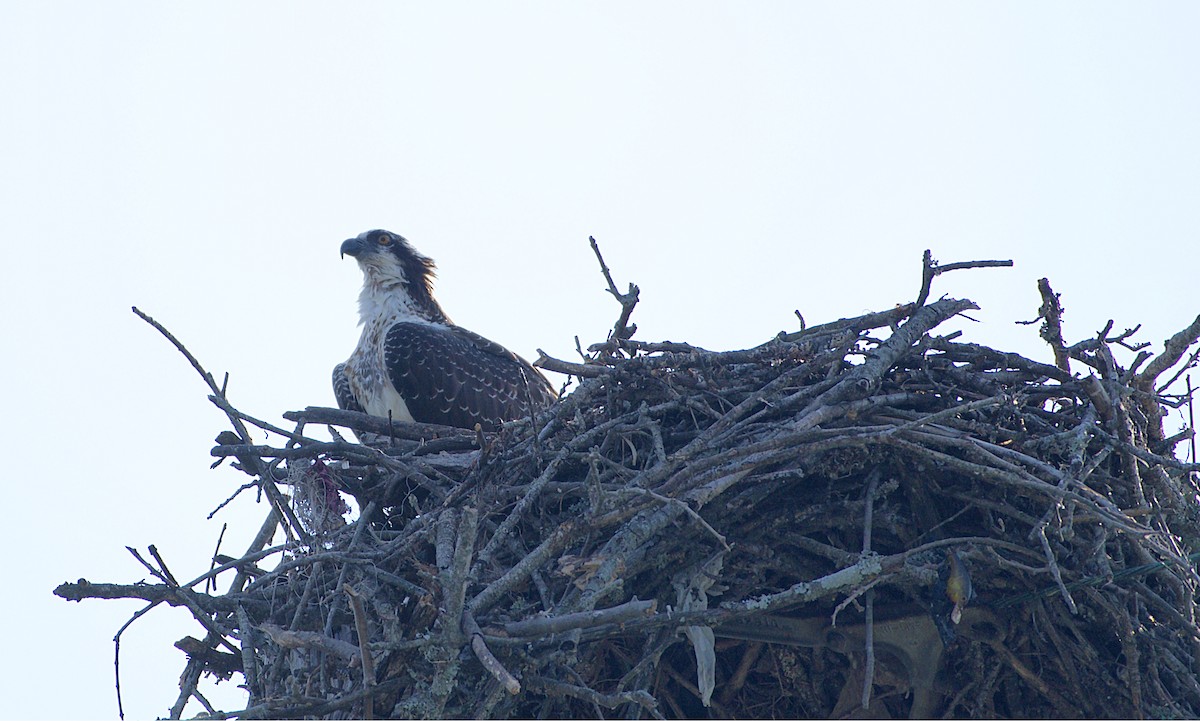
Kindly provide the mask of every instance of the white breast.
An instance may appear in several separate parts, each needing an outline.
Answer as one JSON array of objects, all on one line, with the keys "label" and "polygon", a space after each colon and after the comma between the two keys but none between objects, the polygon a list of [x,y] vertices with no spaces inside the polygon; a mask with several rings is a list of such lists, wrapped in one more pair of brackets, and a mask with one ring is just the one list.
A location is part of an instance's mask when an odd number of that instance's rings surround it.
[{"label": "white breast", "polygon": [[345,366],[345,372],[351,391],[367,414],[385,418],[389,417],[398,422],[414,422],[413,417],[405,401],[391,382],[384,360],[383,341],[387,330],[398,319],[381,314],[364,323],[364,328],[358,344]]},{"label": "white breast", "polygon": [[359,298],[360,321],[363,331],[357,347],[347,362],[345,370],[350,387],[356,399],[368,414],[381,417],[389,417],[398,422],[414,422],[413,417],[405,401],[391,382],[384,360],[383,342],[389,328],[397,322],[421,323],[433,325],[419,310],[402,286],[401,278],[374,278],[369,273]]}]

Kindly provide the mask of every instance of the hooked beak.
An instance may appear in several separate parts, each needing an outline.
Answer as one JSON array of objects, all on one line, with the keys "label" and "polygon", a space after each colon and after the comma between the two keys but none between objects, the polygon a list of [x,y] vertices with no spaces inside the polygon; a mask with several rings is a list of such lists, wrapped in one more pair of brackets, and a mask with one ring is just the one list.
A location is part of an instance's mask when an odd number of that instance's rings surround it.
[{"label": "hooked beak", "polygon": [[344,241],[340,248],[340,255],[343,260],[346,255],[357,258],[366,248],[366,242],[360,238],[352,238]]}]

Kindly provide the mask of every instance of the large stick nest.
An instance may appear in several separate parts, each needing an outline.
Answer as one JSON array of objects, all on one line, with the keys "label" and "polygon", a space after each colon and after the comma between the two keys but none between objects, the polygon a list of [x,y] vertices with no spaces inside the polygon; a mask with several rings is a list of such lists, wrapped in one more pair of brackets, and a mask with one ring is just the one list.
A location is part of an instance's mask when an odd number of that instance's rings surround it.
[{"label": "large stick nest", "polygon": [[[1043,281],[1043,331],[1057,359],[1052,365],[932,333],[940,323],[975,306],[947,298],[813,327],[744,351],[709,352],[678,344],[633,342],[627,322],[637,289],[625,295],[615,333],[577,365],[542,357],[541,365],[581,376],[579,387],[546,411],[489,436],[447,428],[401,425],[357,414],[316,408],[285,415],[299,424],[291,433],[240,415],[206,375],[239,432],[223,434],[213,452],[254,476],[292,485],[291,501],[262,483],[276,509],[251,551],[186,584],[175,583],[156,554],[158,585],[63,584],[63,597],[129,597],[189,606],[208,634],[180,643],[190,657],[174,716],[179,716],[202,674],[243,675],[251,700],[238,717],[837,717],[859,714],[975,717],[1200,716],[1200,635],[1196,623],[1199,466],[1178,461],[1173,449],[1191,433],[1164,436],[1165,407],[1189,400],[1167,394],[1166,371],[1179,364],[1200,333],[1200,317],[1152,360],[1144,352],[1126,370],[1110,351],[1129,337],[1101,335],[1068,348],[1060,338],[1057,299]],[[314,422],[354,429],[371,443],[319,442],[302,434]],[[250,445],[242,422],[249,420],[286,437],[278,446]],[[201,593],[199,583],[236,572],[228,593]],[[338,490],[354,496],[363,512],[345,523]],[[280,518],[290,541],[264,547]]]}]

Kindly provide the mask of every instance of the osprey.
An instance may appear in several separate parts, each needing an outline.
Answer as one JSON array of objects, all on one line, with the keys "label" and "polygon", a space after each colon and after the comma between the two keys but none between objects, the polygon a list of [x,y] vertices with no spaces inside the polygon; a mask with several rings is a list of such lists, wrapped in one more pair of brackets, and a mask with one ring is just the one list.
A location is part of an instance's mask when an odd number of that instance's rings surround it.
[{"label": "osprey", "polygon": [[478,422],[485,430],[496,430],[502,422],[529,416],[531,410],[547,406],[558,397],[548,381],[530,364],[502,346],[451,322],[433,296],[434,261],[415,251],[404,237],[384,230],[370,230],[341,243],[340,254],[355,257],[365,277],[359,300],[360,322],[364,329],[357,346],[347,361],[334,367],[333,386],[339,407],[402,421],[413,421],[471,428]]}]

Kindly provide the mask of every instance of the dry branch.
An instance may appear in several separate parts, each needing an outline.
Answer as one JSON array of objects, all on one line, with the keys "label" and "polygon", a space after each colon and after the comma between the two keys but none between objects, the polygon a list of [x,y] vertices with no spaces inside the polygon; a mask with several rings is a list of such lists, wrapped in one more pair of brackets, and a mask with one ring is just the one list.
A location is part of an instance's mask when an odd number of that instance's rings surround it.
[{"label": "dry branch", "polygon": [[[744,350],[712,352],[683,343],[633,341],[637,286],[621,294],[593,240],[608,291],[621,306],[614,329],[577,364],[542,356],[539,365],[580,376],[580,385],[551,409],[487,435],[317,408],[285,414],[298,427],[290,432],[241,413],[189,352],[156,323],[204,377],[235,430],[212,451],[257,479],[297,540],[268,549],[266,541],[182,584],[158,557],[145,564],[160,581],[148,584],[64,584],[54,591],[65,599],[124,598],[186,606],[209,633],[184,644],[190,656],[172,715],[182,714],[201,674],[245,674],[250,704],[228,717],[491,717],[830,716],[865,704],[897,716],[1200,715],[1200,631],[1197,626],[1200,467],[1165,454],[1188,434],[1163,434],[1164,374],[1181,362],[1194,363],[1200,320],[1168,341],[1164,353],[1119,365],[1120,353],[1141,351],[1128,332],[1066,343],[1058,298],[1045,280],[1039,287],[1050,364],[934,333],[943,322],[976,306],[965,298],[928,301],[933,277],[948,270],[1009,265],[1007,260],[938,265],[926,254],[918,300],[889,310],[807,327]],[[357,500],[362,513],[351,524],[316,527],[312,496],[301,514],[279,487],[313,476]],[[306,423],[334,426],[376,436],[370,445],[309,438]],[[976,593],[964,612],[942,569],[949,557]],[[209,594],[195,588],[233,570],[239,575],[226,594]],[[267,429],[279,442],[252,444],[244,423]],[[1086,377],[1070,373],[1068,357],[1093,370]]]}]

